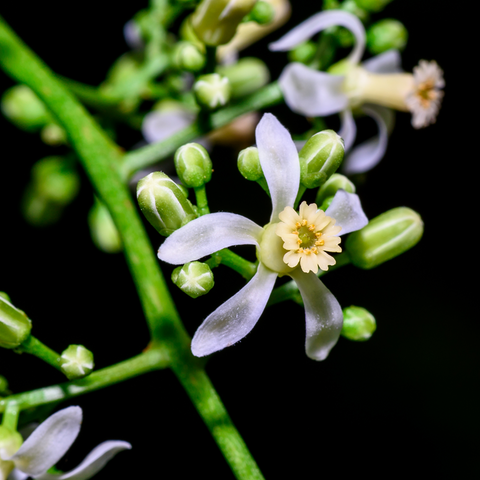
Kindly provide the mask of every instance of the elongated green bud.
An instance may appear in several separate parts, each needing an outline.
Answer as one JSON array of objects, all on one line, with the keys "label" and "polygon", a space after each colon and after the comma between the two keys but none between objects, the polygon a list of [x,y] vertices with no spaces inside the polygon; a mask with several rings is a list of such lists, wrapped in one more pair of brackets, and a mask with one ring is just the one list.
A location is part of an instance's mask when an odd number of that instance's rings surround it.
[{"label": "elongated green bud", "polygon": [[107,208],[103,203],[96,199],[88,215],[88,222],[92,239],[95,245],[102,251],[108,253],[118,253],[122,251],[123,247],[120,235]]},{"label": "elongated green bud", "polygon": [[176,44],[175,47],[173,56],[175,65],[180,69],[192,72],[198,72],[204,68],[206,61],[206,57],[194,43],[183,41]]},{"label": "elongated green bud", "polygon": [[60,365],[62,372],[66,375],[69,380],[73,380],[83,378],[91,373],[94,367],[94,360],[93,353],[82,345],[69,345],[62,353],[58,361]]},{"label": "elongated green bud", "polygon": [[350,340],[359,341],[365,341],[369,339],[376,329],[376,322],[374,316],[364,308],[355,306],[351,306],[343,309],[343,314],[344,320],[341,335]]},{"label": "elongated green bud", "polygon": [[212,163],[209,155],[206,149],[198,143],[189,143],[177,149],[174,157],[174,161],[177,174],[183,184],[189,187],[199,187],[210,181],[212,173]]},{"label": "elongated green bud", "polygon": [[242,20],[252,9],[257,0],[203,0],[198,6],[190,18],[192,27],[197,37],[207,45],[214,46],[222,45],[227,43],[232,39],[236,32],[238,26]]},{"label": "elongated green bud", "polygon": [[193,87],[195,98],[199,106],[207,110],[215,110],[227,104],[231,97],[231,87],[228,78],[216,73],[203,75],[198,78]]},{"label": "elongated green bud", "polygon": [[244,57],[234,64],[220,67],[217,68],[218,73],[228,78],[231,88],[231,98],[239,98],[251,94],[267,84],[270,79],[270,73],[265,63],[260,59],[253,57]]},{"label": "elongated green bud", "polygon": [[307,188],[314,188],[322,186],[338,168],[344,157],[344,144],[343,139],[332,130],[324,130],[312,136],[306,143],[299,153],[301,178],[300,183]]},{"label": "elongated green bud", "polygon": [[[332,199],[340,188],[349,193],[355,193],[356,189],[354,184],[348,178],[341,174],[334,173],[320,188],[317,193],[316,199],[315,203],[320,207],[328,198]],[[325,211],[321,206],[320,208]]]},{"label": "elongated green bud", "polygon": [[237,165],[240,172],[245,179],[252,181],[256,181],[264,177],[263,171],[260,163],[258,150],[257,147],[249,147],[240,151],[238,156]]},{"label": "elongated green bud", "polygon": [[351,233],[347,239],[345,246],[352,263],[359,268],[370,269],[405,252],[416,244],[422,236],[424,227],[421,217],[414,211],[406,207],[399,207],[388,211],[374,218],[361,230]]},{"label": "elongated green bud", "polygon": [[391,49],[403,50],[407,44],[408,36],[408,32],[404,25],[400,21],[392,19],[384,19],[371,25],[367,32],[367,45],[370,51],[374,54],[379,54]]},{"label": "elongated green bud", "polygon": [[139,181],[137,187],[137,200],[140,208],[147,219],[152,225],[161,235],[165,236],[169,235],[196,217],[193,207],[177,184],[162,172],[153,172]]},{"label": "elongated green bud", "polygon": [[172,282],[176,285],[183,291],[191,297],[194,298],[207,294],[214,286],[214,279],[213,274],[209,266],[205,263],[195,261],[176,268],[172,273]]},{"label": "elongated green bud", "polygon": [[0,347],[11,349],[17,347],[23,343],[31,331],[31,322],[25,314],[24,312],[15,307],[7,300],[2,295],[0,298]]}]

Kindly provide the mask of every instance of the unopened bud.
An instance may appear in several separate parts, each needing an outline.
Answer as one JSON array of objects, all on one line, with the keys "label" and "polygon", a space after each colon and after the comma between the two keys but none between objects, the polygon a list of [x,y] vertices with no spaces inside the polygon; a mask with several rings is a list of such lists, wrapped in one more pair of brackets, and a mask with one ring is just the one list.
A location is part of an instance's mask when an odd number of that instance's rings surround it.
[{"label": "unopened bud", "polygon": [[190,18],[192,27],[197,37],[207,45],[214,46],[225,44],[231,40],[235,34],[238,26],[242,20],[252,9],[257,0],[203,0],[198,6]]},{"label": "unopened bud", "polygon": [[256,181],[264,177],[263,171],[260,163],[258,150],[257,147],[249,147],[239,152],[238,156],[237,165],[240,172],[245,179],[252,181]]},{"label": "unopened bud", "polygon": [[371,12],[378,12],[384,9],[386,5],[392,1],[393,0],[354,0],[358,7]]},{"label": "unopened bud", "polygon": [[2,296],[0,296],[0,347],[11,349],[17,347],[23,343],[30,333],[31,329],[31,322],[25,314],[24,312],[15,307],[7,300]]},{"label": "unopened bud", "polygon": [[231,96],[231,87],[228,78],[215,73],[211,74],[203,75],[198,78],[193,87],[193,91],[197,102],[201,107],[210,110],[215,110],[227,104]]},{"label": "unopened bud", "polygon": [[343,309],[343,318],[344,316],[343,326],[341,331],[341,335],[350,340],[359,341],[364,341],[369,339],[373,334],[376,329],[376,322],[374,317],[372,314],[362,307],[351,306]]},{"label": "unopened bud", "polygon": [[177,149],[174,158],[174,162],[177,174],[181,181],[185,186],[194,188],[199,187],[210,181],[212,173],[212,163],[209,155],[206,149],[201,145],[197,143],[189,143]]},{"label": "unopened bud", "polygon": [[7,90],[2,96],[1,105],[1,109],[4,115],[15,125],[19,128],[28,131],[36,131],[54,120],[42,102],[29,87],[22,85],[17,85]]},{"label": "unopened bud", "polygon": [[119,253],[123,248],[121,238],[119,233],[108,210],[104,204],[97,200],[96,200],[89,212],[88,217],[88,222],[92,239],[95,245],[102,251],[108,253]]},{"label": "unopened bud", "polygon": [[137,187],[137,200],[141,210],[147,219],[152,225],[161,235],[165,236],[169,235],[196,217],[193,207],[177,184],[162,172],[153,172],[139,181]]},{"label": "unopened bud", "polygon": [[341,174],[334,173],[320,188],[317,193],[316,200],[315,202],[321,209],[325,211],[328,205],[324,209],[323,206],[324,202],[328,199],[333,199],[333,198],[339,189],[343,189],[348,193],[355,193],[356,189],[354,184],[348,178]]},{"label": "unopened bud", "polygon": [[264,25],[268,24],[273,21],[275,14],[275,7],[266,1],[258,0],[254,5],[252,9],[245,20],[249,21],[253,21],[260,25]]},{"label": "unopened bud", "polygon": [[176,44],[174,52],[174,61],[176,65],[179,69],[186,70],[192,72],[197,72],[203,69],[204,65],[205,67],[206,60],[205,56],[195,44],[190,42],[183,41]]},{"label": "unopened bud", "polygon": [[205,263],[195,261],[186,264],[181,267],[177,267],[172,274],[172,282],[180,288],[180,289],[191,297],[194,298],[207,294],[214,286],[214,279],[213,274],[209,266]]},{"label": "unopened bud", "polygon": [[[0,451],[4,457],[9,457],[13,455],[18,451],[21,446],[23,442],[23,438],[18,432],[11,429],[5,426],[0,426]],[[14,461],[9,461],[3,460],[0,456],[0,479],[7,479],[12,471],[15,467]]]},{"label": "unopened bud", "polygon": [[82,345],[69,345],[62,353],[58,361],[62,371],[69,380],[73,380],[83,378],[91,373],[94,367],[94,360],[93,353]]},{"label": "unopened bud", "polygon": [[367,32],[367,45],[370,51],[374,54],[379,54],[391,49],[403,50],[405,48],[408,38],[408,32],[404,25],[400,21],[392,19],[384,19],[371,25]]},{"label": "unopened bud", "polygon": [[422,236],[424,228],[422,219],[416,212],[406,207],[398,207],[383,213],[371,220],[364,228],[350,234],[346,241],[346,249],[353,264],[359,268],[370,269],[405,252],[416,244]]},{"label": "unopened bud", "polygon": [[218,68],[218,73],[227,78],[228,78],[231,88],[231,98],[239,98],[251,94],[267,84],[270,79],[270,73],[265,63],[260,59],[253,57],[244,57],[232,65],[222,66]]},{"label": "unopened bud", "polygon": [[301,43],[288,52],[288,57],[291,62],[297,62],[307,64],[312,61],[315,56],[317,49],[317,47],[315,43],[311,41],[307,41],[302,43]]},{"label": "unopened bud", "polygon": [[337,169],[341,163],[344,157],[344,144],[343,139],[332,130],[324,130],[312,136],[306,143],[299,153],[301,180],[301,184],[307,188],[315,188],[324,184],[328,179]]}]

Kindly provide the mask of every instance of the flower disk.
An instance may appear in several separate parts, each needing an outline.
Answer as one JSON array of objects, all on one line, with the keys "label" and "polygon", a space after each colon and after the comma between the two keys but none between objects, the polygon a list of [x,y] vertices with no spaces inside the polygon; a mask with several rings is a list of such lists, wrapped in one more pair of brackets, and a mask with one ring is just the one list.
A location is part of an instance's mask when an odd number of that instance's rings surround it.
[{"label": "flower disk", "polygon": [[298,213],[291,207],[287,206],[279,215],[281,222],[277,225],[276,233],[284,242],[283,246],[288,252],[284,255],[283,260],[289,267],[296,267],[299,263],[303,272],[307,273],[311,271],[317,273],[319,268],[325,271],[336,262],[334,258],[325,252],[342,252],[340,245],[341,238],[337,236],[341,229],[340,225],[335,227],[335,219],[328,216],[314,204],[309,204],[302,202]]}]

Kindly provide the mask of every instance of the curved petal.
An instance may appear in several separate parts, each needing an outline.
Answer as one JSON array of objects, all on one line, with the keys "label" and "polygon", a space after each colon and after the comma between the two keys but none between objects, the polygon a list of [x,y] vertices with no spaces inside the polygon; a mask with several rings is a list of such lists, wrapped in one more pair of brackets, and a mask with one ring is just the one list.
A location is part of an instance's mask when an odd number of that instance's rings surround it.
[{"label": "curved petal", "polygon": [[272,212],[271,219],[278,218],[278,214],[287,206],[293,206],[298,191],[300,179],[300,165],[297,150],[289,132],[277,119],[273,114],[265,113],[256,128],[256,142],[258,150],[260,162],[270,193],[272,201]]},{"label": "curved petal", "polygon": [[393,126],[394,120],[394,114],[393,110],[379,106],[369,105],[362,107],[362,110],[376,121],[379,130],[379,134],[371,139],[364,142],[353,149],[346,157],[343,164],[343,171],[346,175],[366,172],[376,166],[383,157],[387,148],[388,140],[388,136]]},{"label": "curved petal", "polygon": [[158,258],[168,263],[175,264],[182,264],[198,259],[232,245],[257,245],[264,229],[252,221],[242,216],[226,212],[220,212],[202,216],[188,223],[170,235],[160,247],[158,251]]},{"label": "curved petal", "polygon": [[268,48],[272,51],[286,51],[307,40],[317,33],[331,26],[342,26],[350,30],[354,35],[356,40],[355,45],[348,58],[352,63],[358,63],[363,55],[366,39],[365,30],[361,21],[354,15],[344,11],[338,10],[331,10],[317,13],[293,29],[277,41],[270,44]]},{"label": "curved petal", "polygon": [[341,127],[338,133],[339,136],[343,138],[344,142],[344,147],[346,152],[351,148],[355,140],[356,136],[356,125],[353,116],[352,111],[348,108],[340,112]]},{"label": "curved petal", "polygon": [[337,342],[343,325],[343,313],[340,305],[333,295],[313,272],[306,274],[299,269],[295,269],[290,275],[296,282],[305,305],[306,323],[306,352],[307,356],[315,360],[324,360],[328,355],[330,351]]},{"label": "curved petal", "polygon": [[142,125],[142,133],[146,141],[150,143],[153,143],[161,141],[169,137],[187,127],[194,121],[195,117],[192,113],[180,110],[175,110],[173,111],[153,111],[145,115]]},{"label": "curved petal", "polygon": [[108,461],[114,457],[119,452],[127,449],[131,449],[130,443],[122,441],[106,441],[95,447],[77,467],[69,472],[61,474],[49,474],[47,473],[34,478],[41,480],[88,480],[104,467]]},{"label": "curved petal", "polygon": [[344,77],[314,70],[300,63],[290,63],[284,69],[279,79],[279,84],[284,96],[286,103],[291,110],[297,113],[307,116],[326,116],[344,110],[348,105],[348,99],[342,89]]},{"label": "curved petal", "polygon": [[247,285],[208,316],[196,332],[193,338],[191,346],[193,355],[200,357],[207,355],[232,345],[246,336],[254,327],[264,310],[276,280],[277,274],[266,268],[260,262],[257,272]]},{"label": "curved petal", "polygon": [[402,72],[401,63],[401,56],[399,50],[392,49],[387,51],[373,57],[369,59],[364,62],[362,62],[362,66],[368,71],[373,73],[382,74],[397,73]]},{"label": "curved petal", "polygon": [[16,453],[11,457],[4,460],[12,460],[18,469],[27,474],[34,477],[44,473],[51,467],[60,460],[70,447],[76,438],[79,432],[82,419],[82,411],[80,407],[76,406],[72,406],[59,411],[46,419],[27,439]]},{"label": "curved petal", "polygon": [[342,189],[339,189],[335,195],[330,205],[327,209],[325,213],[336,220],[335,226],[341,226],[342,228],[338,235],[340,236],[360,229],[368,224],[368,219],[363,211],[358,195],[351,193],[349,193]]}]

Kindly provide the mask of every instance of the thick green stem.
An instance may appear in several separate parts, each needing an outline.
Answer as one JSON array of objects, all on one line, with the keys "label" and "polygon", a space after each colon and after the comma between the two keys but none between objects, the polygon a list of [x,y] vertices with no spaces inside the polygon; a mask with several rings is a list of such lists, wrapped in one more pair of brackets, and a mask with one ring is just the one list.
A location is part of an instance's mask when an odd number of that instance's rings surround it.
[{"label": "thick green stem", "polygon": [[17,430],[18,418],[19,420],[20,409],[18,405],[15,401],[8,401],[5,406],[2,419],[2,426],[13,431]]},{"label": "thick green stem", "polygon": [[58,360],[61,356],[59,354],[52,350],[37,339],[31,335],[20,345],[19,349],[24,352],[35,356],[39,358],[44,361],[58,370],[61,370]]},{"label": "thick green stem", "polygon": [[210,213],[206,194],[206,190],[205,185],[202,185],[202,186],[194,188],[195,195],[196,199],[196,203],[199,210],[200,215],[204,215]]},{"label": "thick green stem", "polygon": [[221,264],[227,266],[235,271],[240,274],[248,281],[254,276],[257,270],[257,264],[246,260],[241,257],[230,250],[226,248],[212,254],[211,259],[207,262],[211,268],[215,267]]}]

